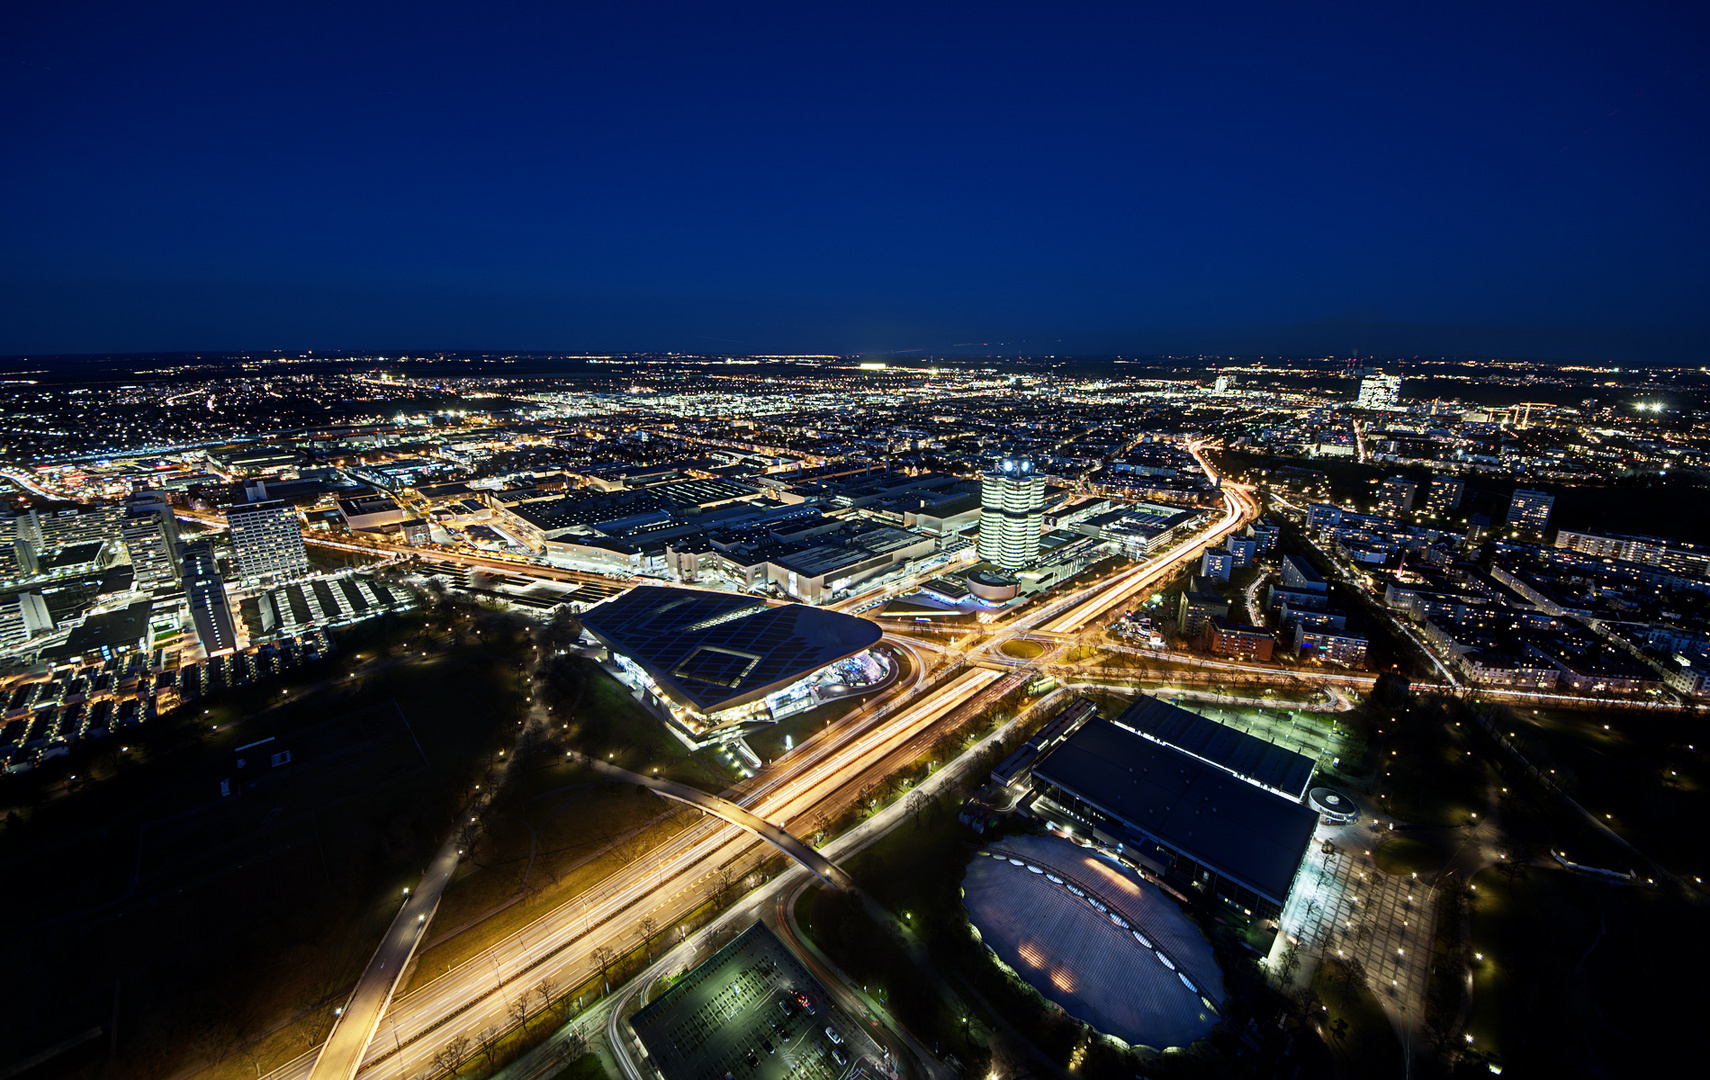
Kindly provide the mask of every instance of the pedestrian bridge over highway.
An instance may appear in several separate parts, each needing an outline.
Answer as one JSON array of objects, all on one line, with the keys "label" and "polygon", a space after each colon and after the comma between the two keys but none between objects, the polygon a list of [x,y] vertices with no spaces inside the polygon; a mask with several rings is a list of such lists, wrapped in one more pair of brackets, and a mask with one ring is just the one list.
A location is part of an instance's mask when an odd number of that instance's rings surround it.
[{"label": "pedestrian bridge over highway", "polygon": [[643,786],[662,796],[702,810],[750,832],[800,864],[832,887],[852,891],[855,883],[851,877],[812,846],[781,827],[764,819],[733,802],[674,781],[638,774],[585,755],[577,755],[583,762],[614,779]]}]

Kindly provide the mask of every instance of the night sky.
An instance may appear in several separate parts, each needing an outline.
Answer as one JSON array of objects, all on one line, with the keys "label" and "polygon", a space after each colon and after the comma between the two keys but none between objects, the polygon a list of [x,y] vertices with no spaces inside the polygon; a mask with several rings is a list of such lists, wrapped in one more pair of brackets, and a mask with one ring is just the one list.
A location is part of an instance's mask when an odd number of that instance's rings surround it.
[{"label": "night sky", "polygon": [[1703,5],[1439,3],[812,4],[226,3],[9,3],[0,14],[0,353],[229,349],[475,349],[877,352],[1478,354],[1698,362],[1710,357],[1710,18]]}]

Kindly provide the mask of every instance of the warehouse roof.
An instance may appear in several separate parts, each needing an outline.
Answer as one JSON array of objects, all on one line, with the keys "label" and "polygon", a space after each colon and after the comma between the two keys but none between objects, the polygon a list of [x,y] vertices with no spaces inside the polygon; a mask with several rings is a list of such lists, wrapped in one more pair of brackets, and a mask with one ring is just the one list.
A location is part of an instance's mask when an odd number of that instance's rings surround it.
[{"label": "warehouse roof", "polygon": [[1316,824],[1316,815],[1307,807],[1259,787],[1176,748],[1140,736],[1109,721],[1096,718],[1089,721],[1033,769],[1035,779],[1061,789],[1094,806],[1138,838],[1147,836],[1278,902],[1283,902],[1306,852]]}]

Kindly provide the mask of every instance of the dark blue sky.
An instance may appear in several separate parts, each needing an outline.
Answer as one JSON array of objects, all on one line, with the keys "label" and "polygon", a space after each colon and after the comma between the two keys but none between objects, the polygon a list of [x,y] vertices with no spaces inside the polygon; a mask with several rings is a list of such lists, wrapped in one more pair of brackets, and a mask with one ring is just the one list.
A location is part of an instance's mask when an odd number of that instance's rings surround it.
[{"label": "dark blue sky", "polygon": [[1365,2],[1341,4],[435,4],[9,4],[0,17],[0,353],[257,348],[462,348],[884,351],[1005,342],[1003,351],[1471,353],[1698,362],[1710,354],[1710,35],[1704,5]]}]

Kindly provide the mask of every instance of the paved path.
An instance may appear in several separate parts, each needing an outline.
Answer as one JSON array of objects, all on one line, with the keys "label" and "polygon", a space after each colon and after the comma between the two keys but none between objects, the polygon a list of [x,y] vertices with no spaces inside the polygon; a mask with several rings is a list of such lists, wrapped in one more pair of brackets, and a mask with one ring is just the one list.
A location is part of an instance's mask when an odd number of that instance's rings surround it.
[{"label": "paved path", "polygon": [[814,848],[787,831],[729,800],[674,781],[635,773],[585,755],[576,755],[586,764],[614,778],[646,787],[660,795],[702,810],[749,831],[799,863],[826,883],[836,888],[853,889],[853,882],[849,875]]},{"label": "paved path", "polygon": [[1298,889],[1282,924],[1299,937],[1301,952],[1323,959],[1334,957],[1359,959],[1364,970],[1364,979],[1399,1031],[1416,1030],[1423,1022],[1437,890],[1422,880],[1408,876],[1394,877],[1379,870],[1363,849],[1325,854],[1315,845],[1301,872],[1311,877],[1305,889]]},{"label": "paved path", "polygon": [[311,1080],[349,1080],[355,1076],[403,974],[420,943],[459,862],[458,838],[455,834],[441,847],[417,889],[409,895],[361,976],[352,995],[340,1011],[337,1020],[310,1073]]},{"label": "paved path", "polygon": [[[308,1080],[354,1080],[405,972],[432,921],[442,896],[462,858],[463,830],[461,823],[448,837],[428,867],[417,887],[406,896],[404,904],[360,977],[350,998],[337,1014],[333,1028],[311,1067]],[[503,785],[517,754],[515,746],[484,789],[479,789],[468,810],[472,822]],[[544,720],[544,708],[535,700],[525,734]],[[529,674],[538,663],[538,652]]]}]

